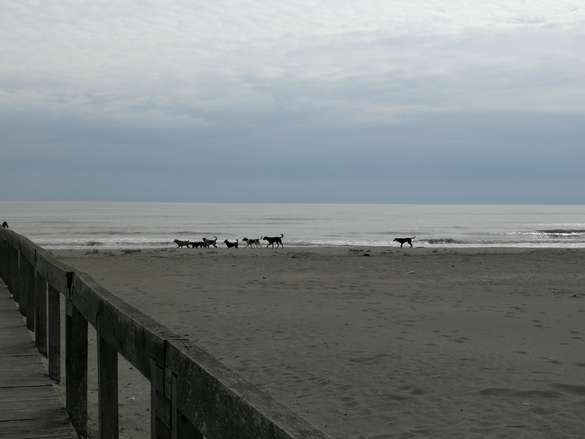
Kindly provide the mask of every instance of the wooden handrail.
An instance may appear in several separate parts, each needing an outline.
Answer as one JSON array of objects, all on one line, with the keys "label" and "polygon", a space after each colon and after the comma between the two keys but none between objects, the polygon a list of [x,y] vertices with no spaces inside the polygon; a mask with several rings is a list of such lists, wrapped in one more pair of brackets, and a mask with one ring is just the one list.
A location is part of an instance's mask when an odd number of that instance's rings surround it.
[{"label": "wooden handrail", "polygon": [[315,428],[229,369],[207,352],[185,340],[98,284],[87,274],[79,272],[57,260],[53,255],[18,233],[5,229],[0,231],[0,275],[8,286],[35,337],[40,352],[48,358],[49,375],[56,381],[60,380],[61,328],[60,296],[65,298],[66,338],[66,407],[76,430],[82,437],[87,435],[87,374],[88,324],[96,328],[98,356],[98,425],[101,439],[116,439],[118,435],[118,382],[117,365],[118,353],[131,363],[151,383],[151,437],[157,439],[188,438],[227,439],[324,439],[329,437]]}]

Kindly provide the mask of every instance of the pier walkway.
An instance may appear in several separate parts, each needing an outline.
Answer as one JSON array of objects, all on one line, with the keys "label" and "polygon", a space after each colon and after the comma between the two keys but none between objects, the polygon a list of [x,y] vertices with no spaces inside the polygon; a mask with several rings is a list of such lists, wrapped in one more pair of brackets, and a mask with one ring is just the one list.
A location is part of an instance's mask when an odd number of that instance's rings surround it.
[{"label": "pier walkway", "polygon": [[33,439],[49,438],[54,439],[77,438],[75,431],[69,421],[69,417],[57,394],[56,389],[49,378],[40,356],[20,314],[5,284],[0,279],[0,438],[21,439],[28,438]]}]

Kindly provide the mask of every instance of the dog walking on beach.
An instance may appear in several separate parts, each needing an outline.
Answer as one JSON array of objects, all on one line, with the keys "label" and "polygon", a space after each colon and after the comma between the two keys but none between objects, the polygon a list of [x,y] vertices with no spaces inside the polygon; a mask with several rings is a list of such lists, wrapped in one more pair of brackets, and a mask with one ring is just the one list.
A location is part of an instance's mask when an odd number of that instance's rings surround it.
[{"label": "dog walking on beach", "polygon": [[238,240],[237,240],[233,242],[229,242],[231,241],[227,240],[228,239],[224,240],[224,244],[225,244],[227,248],[238,248]]},{"label": "dog walking on beach", "polygon": [[283,245],[282,238],[285,236],[281,233],[280,237],[271,237],[265,236],[261,239],[267,241],[267,243],[266,247],[272,246],[273,249],[274,247],[275,243],[278,249],[279,245],[280,247],[284,247]]},{"label": "dog walking on beach", "polygon": [[400,243],[400,247],[402,248],[405,243],[409,244],[412,249],[413,246],[412,241],[416,238],[414,237],[407,237],[405,238],[395,238],[393,241]]},{"label": "dog walking on beach", "polygon": [[177,248],[187,247],[188,248],[190,244],[190,241],[184,241],[176,239],[175,238],[174,242],[177,246]]},{"label": "dog walking on beach", "polygon": [[250,239],[246,237],[245,237],[241,240],[244,242],[246,242],[246,247],[260,247],[261,243],[259,238],[255,239]]},{"label": "dog walking on beach", "polygon": [[215,248],[217,248],[217,244],[216,246],[217,240],[217,236],[214,236],[214,239],[211,239],[203,238],[203,242],[204,242],[206,248],[208,248],[211,246],[213,246]]}]

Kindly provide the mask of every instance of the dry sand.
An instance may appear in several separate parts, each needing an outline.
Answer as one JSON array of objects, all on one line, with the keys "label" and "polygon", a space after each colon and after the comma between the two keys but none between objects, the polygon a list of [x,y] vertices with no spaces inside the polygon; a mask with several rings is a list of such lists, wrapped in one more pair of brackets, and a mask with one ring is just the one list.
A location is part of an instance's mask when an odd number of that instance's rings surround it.
[{"label": "dry sand", "polygon": [[[335,248],[274,250],[261,249],[209,250],[190,249],[146,251],[129,254],[101,252],[96,254],[60,253],[65,262],[92,275],[97,281],[170,328],[199,344],[234,370],[321,429],[338,438],[585,438],[585,250],[496,250],[362,249]],[[148,426],[148,385],[124,364],[121,368],[122,437],[145,437]],[[95,375],[90,390],[95,391]]]}]

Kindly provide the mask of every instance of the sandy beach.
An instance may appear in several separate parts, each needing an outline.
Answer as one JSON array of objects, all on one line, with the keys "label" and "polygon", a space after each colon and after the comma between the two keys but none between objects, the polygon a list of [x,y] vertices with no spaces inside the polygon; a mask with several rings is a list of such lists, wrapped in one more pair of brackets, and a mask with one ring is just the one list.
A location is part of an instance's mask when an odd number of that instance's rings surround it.
[{"label": "sandy beach", "polygon": [[[132,252],[56,252],[64,262],[92,275],[98,282],[181,335],[212,353],[228,366],[315,425],[336,438],[582,438],[585,425],[585,250],[446,249],[348,248],[223,249],[175,249]],[[138,373],[120,364],[121,437],[144,438],[149,427],[149,387]],[[95,399],[95,346],[90,346],[91,398]]]}]

